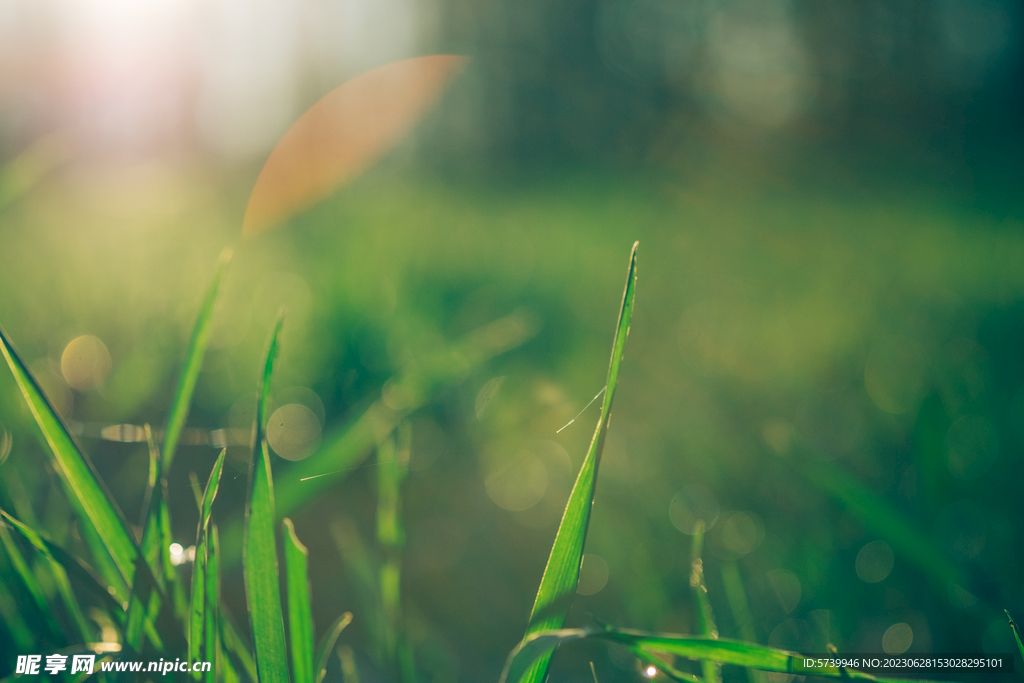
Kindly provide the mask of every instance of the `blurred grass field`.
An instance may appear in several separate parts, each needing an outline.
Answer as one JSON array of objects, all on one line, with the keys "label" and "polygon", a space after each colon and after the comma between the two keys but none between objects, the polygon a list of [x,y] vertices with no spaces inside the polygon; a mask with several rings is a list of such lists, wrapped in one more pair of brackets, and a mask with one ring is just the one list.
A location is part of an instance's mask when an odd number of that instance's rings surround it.
[{"label": "blurred grass field", "polygon": [[[477,328],[515,312],[537,323],[533,338],[450,381],[411,417],[410,470],[404,486],[403,610],[424,681],[497,680],[505,657],[522,633],[550,544],[597,415],[594,407],[559,432],[600,390],[620,288],[622,256],[635,238],[642,246],[637,301],[571,625],[599,623],[683,633],[698,633],[698,616],[689,582],[692,538],[698,518],[709,524],[703,569],[720,634],[798,651],[882,652],[1014,652],[1003,609],[1022,614],[1020,459],[1024,436],[1024,234],[1018,204],[996,211],[933,182],[930,170],[882,172],[805,159],[752,162],[735,150],[682,172],[565,170],[537,176],[458,178],[428,174],[396,156],[280,229],[239,244],[237,228],[248,177],[188,160],[129,167],[74,165],[51,174],[0,214],[0,319],[66,418],[89,425],[162,423],[194,315],[222,246],[236,243],[188,425],[211,431],[251,424],[256,370],[268,331],[282,305],[288,309],[273,406],[304,404],[317,419],[291,436],[306,444],[325,439],[376,399],[391,378],[414,372]],[[369,459],[292,517],[309,553],[317,631],[347,609],[356,615],[346,634],[365,681],[377,679],[374,621],[360,578],[375,562],[376,469]],[[22,496],[53,539],[76,535],[9,374],[0,383],[8,496]],[[138,517],[149,460],[145,445],[85,437],[86,448],[130,521]],[[184,442],[168,481],[175,539],[187,547],[197,522],[188,473],[205,482],[218,449]],[[585,643],[556,655],[552,676],[589,681],[591,660],[601,681],[640,676],[632,660]],[[232,445],[213,517],[222,527],[241,514],[248,448]],[[86,359],[98,386],[68,387],[67,345],[84,334],[103,340],[110,362]],[[730,608],[737,573],[749,600],[750,622]],[[223,590],[235,614],[245,613],[241,582],[225,579]],[[275,480],[295,465],[274,455]],[[743,670],[724,668],[725,680],[742,680]],[[0,659],[14,661],[13,645],[0,648]]]}]

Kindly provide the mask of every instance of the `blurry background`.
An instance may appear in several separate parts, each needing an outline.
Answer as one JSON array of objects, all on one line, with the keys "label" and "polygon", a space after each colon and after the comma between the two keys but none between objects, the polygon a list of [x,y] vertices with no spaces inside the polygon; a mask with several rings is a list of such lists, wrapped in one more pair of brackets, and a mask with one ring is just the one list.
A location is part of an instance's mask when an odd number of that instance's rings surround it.
[{"label": "blurry background", "polygon": [[[637,302],[572,624],[602,623],[688,633],[697,630],[688,556],[697,519],[710,525],[704,567],[720,633],[818,653],[831,641],[843,652],[1007,652],[1015,649],[1002,609],[1024,616],[1021,573],[1024,416],[1023,8],[1014,1],[819,2],[675,0],[395,0],[369,1],[0,0],[0,320],[65,416],[83,427],[83,442],[129,519],[137,519],[145,482],[146,448],[107,426],[163,422],[187,336],[221,248],[237,245],[189,423],[196,442],[251,423],[258,358],[278,308],[289,307],[275,401],[286,428],[274,449],[287,460],[302,458],[404,378],[482,326],[515,312],[537,332],[517,348],[444,378],[411,418],[410,474],[404,484],[403,608],[423,681],[494,681],[526,622],[563,505],[590,438],[596,408],[559,433],[602,386],[630,244],[641,240]],[[470,54],[472,62],[408,139],[360,178],[276,230],[240,244],[240,222],[253,183],[269,151],[300,113],[346,79],[392,60],[433,53]],[[349,608],[356,621],[344,635],[366,681],[389,680],[361,572],[383,556],[375,547],[376,477],[372,457],[292,517],[309,548],[318,631]],[[7,510],[21,494],[57,540],[76,533],[9,373],[0,373],[0,452]],[[175,536],[187,548],[197,524],[188,473],[205,480],[218,449],[200,442],[182,449],[169,479]],[[602,681],[640,678],[628,656],[582,645],[557,656],[551,680],[590,680],[589,660]],[[234,446],[214,515],[225,527],[243,508],[247,449]],[[244,600],[238,569],[225,594],[242,620]],[[736,606],[737,587],[750,599],[749,619]],[[291,464],[274,457],[276,480]]]}]

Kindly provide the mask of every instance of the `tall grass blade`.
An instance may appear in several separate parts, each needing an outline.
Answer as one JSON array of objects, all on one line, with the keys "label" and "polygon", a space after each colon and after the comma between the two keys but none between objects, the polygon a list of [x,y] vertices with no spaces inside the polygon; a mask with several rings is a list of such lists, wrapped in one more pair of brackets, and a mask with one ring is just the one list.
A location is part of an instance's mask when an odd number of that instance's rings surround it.
[{"label": "tall grass blade", "polygon": [[347,625],[351,624],[352,618],[352,613],[346,612],[337,619],[330,627],[317,646],[315,659],[316,663],[316,676],[315,683],[321,683],[325,675],[329,660],[338,638]]},{"label": "tall grass blade", "polygon": [[[210,544],[209,524],[212,512],[212,507],[218,491],[226,455],[226,449],[222,449],[212,468],[205,488],[199,503],[200,517],[197,527],[189,616],[189,657],[192,662],[199,660],[212,634],[207,631],[204,639],[205,625],[211,621],[208,612],[216,608],[216,604],[211,604],[207,597],[211,589],[206,584],[207,577],[211,571],[209,566]],[[220,569],[215,566],[214,571]]]},{"label": "tall grass blade", "polygon": [[[693,539],[691,565],[690,585],[696,596],[699,631],[702,636],[713,639],[717,639],[718,635],[713,616],[704,577],[702,550],[705,532],[702,524],[699,524]],[[706,683],[720,683],[720,667],[714,662],[710,660],[702,660],[701,666],[704,679]]]},{"label": "tall grass blade", "polygon": [[188,415],[192,398],[208,344],[212,326],[213,313],[221,281],[232,256],[231,249],[225,249],[221,254],[213,279],[206,292],[186,350],[185,358],[172,400],[163,445],[163,470],[169,471]]},{"label": "tall grass blade", "polygon": [[28,369],[4,330],[0,327],[0,348],[11,369],[17,384],[49,446],[55,466],[73,502],[85,516],[83,522],[92,526],[107,549],[125,583],[131,585],[135,576],[136,562],[141,553],[129,531],[128,526],[83,450],[77,444],[64,421],[55,410]]},{"label": "tall grass blade", "polygon": [[286,571],[286,581],[288,597],[288,624],[292,659],[293,683],[313,683],[314,649],[310,589],[308,579],[308,551],[298,538],[291,520],[287,518],[283,521]]},{"label": "tall grass blade", "polygon": [[[638,243],[634,243],[630,256],[625,287],[614,339],[601,413],[589,449],[567,503],[538,591],[525,637],[544,631],[561,628],[568,614],[577,586],[585,542],[596,489],[598,468],[611,415],[611,409],[634,304],[636,276],[636,258]],[[543,683],[551,655],[550,650],[536,657],[524,680],[528,683]]]},{"label": "tall grass blade", "polygon": [[212,506],[216,498],[227,453],[227,448],[221,450],[214,464],[203,492],[200,519],[197,531],[197,543],[200,539],[200,534],[205,533],[208,529],[212,511]]},{"label": "tall grass blade", "polygon": [[[216,623],[217,597],[219,586],[216,577],[219,570],[217,552],[212,546],[209,524],[212,511],[212,506],[217,494],[227,450],[223,449],[215,462],[208,479],[201,501],[192,577],[191,597],[189,615],[189,662],[214,661],[216,649],[216,629],[211,626]],[[207,585],[212,580],[214,585]],[[209,599],[212,593],[214,600]]]},{"label": "tall grass blade", "polygon": [[596,629],[561,629],[534,633],[527,637],[510,653],[499,683],[515,683],[523,680],[537,660],[551,653],[554,648],[565,642],[587,639],[598,639],[616,643],[629,649],[682,657],[693,660],[706,660],[780,673],[892,683],[900,679],[880,678],[859,670],[834,667],[806,667],[802,655],[770,647],[728,639],[711,639],[640,631],[629,629],[600,630]]},{"label": "tall grass blade", "polygon": [[[157,581],[164,587],[174,578],[169,556],[170,526],[165,497],[165,481],[161,472],[161,458],[148,423],[145,428],[149,450],[149,477],[146,496],[146,514],[143,523],[143,534],[140,546],[142,554]],[[145,619],[154,624],[159,613],[161,602],[159,592],[153,591],[146,597],[147,603],[142,602],[143,596],[133,590],[129,605],[126,632],[126,645],[137,651],[141,648]],[[153,644],[159,648],[163,645],[158,641]]]},{"label": "tall grass blade", "polygon": [[278,351],[279,336],[283,323],[283,316],[277,320],[269,342],[260,378],[253,435],[244,542],[244,569],[245,585],[260,683],[288,683],[288,666],[283,617],[281,605],[275,535],[274,497],[269,452],[265,437],[265,428],[269,410],[269,396],[274,362]]},{"label": "tall grass blade", "polygon": [[1004,610],[1008,620],[1021,656],[1024,660],[1024,643],[1022,643],[1020,632],[1008,610]]},{"label": "tall grass blade", "polygon": [[206,550],[205,535],[201,535],[201,539],[195,547],[195,557],[193,562],[188,635],[188,662],[193,663],[201,660],[203,641],[203,631],[206,620],[206,589],[205,584],[207,555]]},{"label": "tall grass blade", "polygon": [[[721,571],[725,594],[733,616],[734,621],[737,625],[740,637],[747,642],[756,643],[757,639],[753,625],[754,624],[747,597],[737,563],[733,560],[723,563]],[[748,668],[747,672],[750,683],[764,683],[764,675],[759,671]]]},{"label": "tall grass blade", "polygon": [[148,501],[146,517],[143,522],[143,538],[140,546],[142,553],[154,576],[165,588],[177,578],[170,556],[169,548],[172,542],[172,537],[167,499],[167,484],[160,452],[148,423],[145,427],[150,459],[150,466],[146,500]]},{"label": "tall grass blade", "polygon": [[219,633],[217,626],[219,619],[220,587],[219,558],[219,536],[217,526],[212,524],[207,535],[206,551],[207,555],[205,584],[206,594],[204,633],[203,660],[212,663],[211,669],[203,675],[206,683],[213,683],[218,672],[218,668],[221,664],[219,654]]}]

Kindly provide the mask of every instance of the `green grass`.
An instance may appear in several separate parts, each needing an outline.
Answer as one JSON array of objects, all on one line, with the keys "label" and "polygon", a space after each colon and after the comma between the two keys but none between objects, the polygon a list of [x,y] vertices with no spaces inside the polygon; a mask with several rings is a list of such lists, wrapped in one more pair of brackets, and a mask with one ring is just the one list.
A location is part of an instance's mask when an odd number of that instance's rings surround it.
[{"label": "green grass", "polygon": [[[320,683],[336,651],[348,682],[355,678],[356,664],[350,650],[336,650],[338,638],[354,617],[344,613],[315,641],[308,552],[288,515],[343,478],[373,445],[376,450],[376,547],[368,548],[355,525],[338,532],[339,546],[368,600],[362,607],[376,639],[378,663],[407,683],[417,680],[417,659],[403,602],[403,486],[409,473],[411,439],[407,419],[433,396],[494,356],[522,343],[533,331],[526,316],[505,318],[472,334],[453,351],[441,351],[428,364],[412,367],[308,460],[288,469],[277,488],[287,502],[278,506],[266,429],[271,409],[271,389],[285,319],[278,317],[260,365],[243,526],[242,568],[252,645],[251,649],[222,603],[223,572],[231,566],[212,516],[228,454],[221,450],[198,502],[199,517],[188,599],[183,573],[170,562],[171,523],[166,478],[188,414],[209,337],[213,310],[226,259],[222,259],[199,313],[174,395],[162,452],[148,427],[148,468],[139,541],[88,458],[3,329],[0,334],[3,353],[47,447],[49,458],[81,527],[81,541],[73,546],[87,555],[88,563],[42,533],[39,520],[20,521],[4,510],[0,538],[10,570],[0,582],[0,611],[22,645],[67,646],[95,642],[97,628],[86,619],[85,599],[102,606],[120,641],[122,657],[151,653],[217,663],[205,680]],[[637,247],[634,243],[615,331],[600,416],[565,507],[538,588],[524,637],[508,657],[501,679],[503,683],[543,683],[556,647],[573,642],[596,641],[614,644],[673,680],[697,681],[686,660],[697,661],[704,683],[719,683],[722,664],[778,673],[808,673],[797,653],[756,643],[744,587],[735,563],[722,565],[725,593],[744,640],[719,638],[705,576],[703,527],[694,536],[690,554],[690,586],[694,593],[697,636],[619,628],[565,628],[575,596],[594,509],[599,470],[633,314],[637,276]],[[914,561],[938,583],[968,580],[911,524],[849,476],[817,461],[799,469],[802,475]],[[815,676],[883,681],[863,672],[813,669]],[[17,589],[28,595],[31,614],[19,615],[12,596]],[[285,563],[284,597],[279,589],[278,558],[282,550]],[[31,623],[43,626],[36,641],[27,637]],[[1020,637],[1011,619],[1010,625],[1020,648]],[[283,528],[283,550],[276,542]]]},{"label": "green grass", "polygon": [[[624,292],[612,346],[612,350],[600,416],[585,459],[572,490],[540,583],[525,637],[544,631],[561,628],[569,612],[577,588],[587,534],[596,491],[598,469],[611,417],[611,409],[632,315],[635,296],[637,242],[630,255]],[[544,654],[532,662],[524,680],[528,683],[539,683],[546,678],[550,654]]]}]

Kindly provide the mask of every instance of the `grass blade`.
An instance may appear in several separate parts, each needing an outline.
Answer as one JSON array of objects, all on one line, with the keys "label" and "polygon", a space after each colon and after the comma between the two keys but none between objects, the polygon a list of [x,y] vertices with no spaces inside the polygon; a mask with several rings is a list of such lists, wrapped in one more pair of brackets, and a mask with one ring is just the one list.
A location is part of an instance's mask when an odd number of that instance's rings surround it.
[{"label": "grass blade", "polygon": [[21,580],[21,584],[35,606],[49,634],[50,638],[57,642],[63,640],[62,634],[49,606],[43,588],[19,549],[16,545],[6,526],[0,524],[0,540],[12,566]]},{"label": "grass blade", "polygon": [[1024,647],[1018,627],[1012,618],[1008,610],[1003,610],[1005,612],[1014,636],[1020,654],[1023,660],[1024,658]]},{"label": "grass blade", "polygon": [[136,562],[141,553],[129,531],[128,526],[109,493],[99,478],[92,464],[72,436],[66,424],[52,406],[4,331],[0,327],[0,348],[11,369],[17,384],[49,446],[55,466],[75,507],[79,508],[85,517],[84,522],[92,526],[107,549],[125,583],[131,585],[135,576]]},{"label": "grass blade", "polygon": [[220,453],[214,464],[208,479],[202,498],[201,512],[199,524],[197,531],[197,542],[201,541],[200,534],[207,531],[212,512],[212,506],[218,491],[227,451],[225,447]]},{"label": "grass blade", "polygon": [[193,394],[199,375],[211,333],[213,313],[221,281],[232,256],[231,249],[225,249],[221,254],[213,279],[205,295],[187,347],[181,373],[172,400],[165,433],[163,448],[163,470],[169,471],[188,415]]},{"label": "grass blade", "polygon": [[206,590],[206,599],[204,633],[203,660],[212,663],[211,669],[203,675],[206,683],[213,683],[217,674],[219,643],[219,636],[217,625],[219,618],[220,588],[219,557],[219,536],[217,526],[213,525],[208,533],[206,548],[207,555],[205,584]]},{"label": "grass blade", "polygon": [[[145,427],[150,457],[149,477],[146,496],[146,516],[143,522],[143,535],[140,547],[143,556],[153,574],[164,586],[175,577],[170,563],[169,552],[170,523],[164,494],[166,486],[161,470],[161,457],[148,423]],[[137,652],[141,646],[145,619],[155,624],[160,608],[160,596],[155,590],[149,594],[147,603],[143,604],[141,595],[133,590],[129,605],[126,632],[126,644]],[[163,645],[158,641],[153,644],[159,648]]]},{"label": "grass blade", "polygon": [[[549,655],[554,648],[565,642],[587,639],[599,639],[617,643],[629,649],[678,656],[693,660],[706,660],[781,673],[892,683],[900,679],[880,678],[858,670],[833,667],[805,667],[803,655],[770,647],[727,639],[714,639],[638,631],[629,629],[613,630],[583,629],[561,629],[534,633],[527,637],[510,653],[499,683],[516,683],[523,680],[536,662]],[[644,659],[653,665],[658,666],[653,660]]]},{"label": "grass blade", "polygon": [[329,660],[338,638],[346,626],[352,622],[352,613],[346,612],[337,619],[335,621],[328,630],[317,647],[316,654],[316,678],[315,683],[321,683],[325,675]]},{"label": "grass blade", "polygon": [[286,581],[288,597],[288,623],[292,657],[293,683],[313,683],[314,649],[310,589],[308,581],[308,551],[296,535],[292,521],[287,518],[283,521],[286,571]]},{"label": "grass blade", "polygon": [[244,573],[247,601],[252,627],[259,683],[288,683],[288,667],[283,618],[280,597],[279,578],[274,528],[275,522],[273,487],[268,446],[265,437],[265,426],[269,411],[269,398],[272,372],[278,349],[279,336],[283,323],[283,317],[279,317],[269,342],[259,383],[256,416],[254,425],[244,541]]},{"label": "grass blade", "polygon": [[258,682],[256,663],[246,644],[240,635],[236,626],[227,611],[222,606],[220,610],[220,634],[225,650],[234,656],[252,683]]},{"label": "grass blade", "polygon": [[[705,532],[701,523],[693,536],[690,583],[696,597],[699,628],[700,634],[708,638],[717,639],[718,635],[713,616],[704,577],[702,554],[702,549]],[[704,680],[708,683],[717,683],[721,680],[719,667],[715,662],[708,660],[702,660],[701,664]]]},{"label": "grass blade", "polygon": [[[0,513],[11,525],[42,557],[46,563],[53,578],[59,593],[77,630],[77,636],[84,642],[90,641],[94,628],[86,619],[83,613],[79,602],[72,589],[67,572],[62,564],[55,559],[41,536],[26,525],[9,516],[5,511],[0,509]],[[105,596],[109,597],[109,593],[104,591]],[[7,529],[2,529],[5,534]]]},{"label": "grass blade", "polygon": [[218,490],[227,450],[223,449],[215,462],[208,479],[201,501],[192,577],[191,598],[189,614],[189,643],[188,656],[190,662],[203,661],[203,654],[207,655],[205,661],[214,661],[210,658],[211,648],[208,642],[217,635],[206,628],[211,622],[210,612],[216,609],[216,602],[209,601],[209,594],[218,590],[217,586],[210,587],[206,585],[209,575],[217,571],[217,567],[210,568],[211,542],[209,531],[209,522],[212,512],[212,506]]},{"label": "grass blade", "polygon": [[52,558],[65,570],[66,575],[75,578],[78,583],[89,588],[94,595],[101,602],[114,624],[123,625],[125,614],[123,607],[110,593],[105,583],[99,578],[81,561],[31,528],[0,509],[0,514],[7,523],[41,553]]},{"label": "grass blade", "polygon": [[[596,487],[598,468],[611,415],[611,409],[634,304],[636,276],[636,258],[638,243],[634,243],[630,257],[625,287],[613,344],[602,409],[591,444],[569,498],[545,569],[531,614],[526,636],[562,627],[575,594]],[[540,683],[544,680],[551,655],[550,650],[536,658],[524,680],[528,683]]]},{"label": "grass blade", "polygon": [[188,630],[188,662],[193,663],[201,660],[203,641],[203,631],[206,620],[206,589],[205,585],[206,573],[206,562],[207,558],[205,537],[195,546],[195,557],[193,563]]},{"label": "grass blade", "polygon": [[[728,561],[723,564],[721,571],[725,594],[741,637],[746,642],[755,643],[757,640],[753,625],[753,618],[751,614],[749,604],[737,563],[733,561]],[[747,669],[749,683],[764,683],[764,675],[759,671]]]}]

